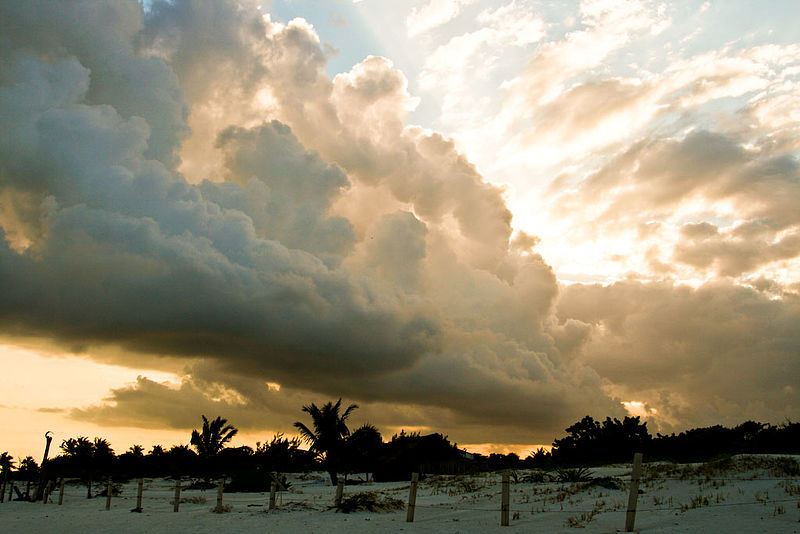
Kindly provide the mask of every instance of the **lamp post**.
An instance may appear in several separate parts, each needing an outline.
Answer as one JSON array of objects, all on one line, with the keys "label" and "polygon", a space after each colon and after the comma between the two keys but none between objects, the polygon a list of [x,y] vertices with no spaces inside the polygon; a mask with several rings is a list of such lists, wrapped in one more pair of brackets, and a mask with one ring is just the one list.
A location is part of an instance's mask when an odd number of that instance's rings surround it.
[{"label": "lamp post", "polygon": [[40,471],[39,484],[38,484],[34,501],[38,501],[42,499],[44,494],[44,489],[46,477],[45,470],[45,465],[47,461],[50,445],[53,437],[51,431],[47,431],[45,434],[46,442],[43,459],[40,467]]}]

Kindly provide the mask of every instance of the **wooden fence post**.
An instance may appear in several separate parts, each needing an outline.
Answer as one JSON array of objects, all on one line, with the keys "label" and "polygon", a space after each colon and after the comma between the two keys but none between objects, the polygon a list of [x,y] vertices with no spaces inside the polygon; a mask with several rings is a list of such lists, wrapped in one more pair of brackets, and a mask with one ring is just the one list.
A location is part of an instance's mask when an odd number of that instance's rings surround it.
[{"label": "wooden fence post", "polygon": [[176,480],[174,494],[174,501],[173,512],[178,512],[180,503],[181,485],[181,480],[179,476]]},{"label": "wooden fence post", "polygon": [[412,476],[410,485],[408,506],[407,513],[407,522],[413,522],[414,520],[416,500],[417,490],[419,478],[419,473],[412,473]]},{"label": "wooden fence post", "polygon": [[337,487],[335,497],[335,506],[337,507],[341,506],[342,501],[343,497],[344,485],[344,481],[340,479],[337,483]]},{"label": "wooden fence post", "polygon": [[54,481],[47,481],[44,490],[42,497],[42,502],[46,505],[47,503],[53,488]]},{"label": "wooden fence post", "polygon": [[58,505],[63,505],[65,486],[65,482],[63,478],[62,478],[60,482],[59,496]]},{"label": "wooden fence post", "polygon": [[223,505],[223,499],[224,483],[225,479],[224,477],[219,480],[217,491],[217,503],[214,511],[221,514],[224,510]]},{"label": "wooden fence post", "polygon": [[107,492],[106,505],[105,509],[109,511],[111,507],[112,489],[112,479],[110,476],[107,481]]},{"label": "wooden fence post", "polygon": [[273,480],[270,487],[269,510],[271,511],[276,509],[276,501],[277,481]]},{"label": "wooden fence post", "polygon": [[635,453],[634,455],[630,486],[630,490],[626,515],[625,528],[625,532],[632,532],[634,529],[636,511],[638,495],[639,483],[641,477],[642,453]]},{"label": "wooden fence post", "polygon": [[502,476],[502,486],[501,509],[501,526],[509,526],[510,492],[510,476],[506,474]]},{"label": "wooden fence post", "polygon": [[142,508],[143,486],[143,478],[140,477],[137,482],[137,496],[136,507],[131,511],[136,512],[142,512]]}]

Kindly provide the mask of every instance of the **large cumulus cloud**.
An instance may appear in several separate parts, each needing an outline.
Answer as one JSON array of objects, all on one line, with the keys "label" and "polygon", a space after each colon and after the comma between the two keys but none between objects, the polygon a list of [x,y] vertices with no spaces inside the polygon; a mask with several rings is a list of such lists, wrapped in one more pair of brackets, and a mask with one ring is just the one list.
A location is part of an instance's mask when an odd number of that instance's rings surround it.
[{"label": "large cumulus cloud", "polygon": [[[746,132],[701,130],[637,141],[564,190],[553,185],[562,210],[578,210],[591,199],[585,218],[598,234],[633,220],[642,238],[655,242],[669,231],[680,237],[666,256],[654,252],[648,257],[668,274],[680,268],[742,278],[692,289],[676,284],[632,281],[611,286],[560,286],[553,270],[537,251],[538,237],[514,231],[502,188],[488,183],[448,137],[407,123],[416,104],[403,74],[386,58],[371,56],[332,79],[325,71],[325,51],[312,27],[302,19],[278,24],[251,2],[156,1],[145,14],[134,0],[93,4],[29,2],[1,6],[0,74],[0,335],[34,337],[134,367],[159,356],[186,364],[179,385],[160,384],[143,377],[92,406],[74,408],[73,417],[119,426],[142,420],[173,427],[193,426],[199,410],[235,415],[246,428],[287,428],[302,403],[341,396],[360,402],[367,417],[384,426],[422,425],[442,430],[461,441],[500,441],[524,443],[545,442],[576,417],[622,414],[621,400],[637,399],[660,407],[664,425],[704,421],[690,406],[708,406],[706,419],[740,413],[767,418],[797,410],[796,390],[780,381],[794,370],[796,294],[756,269],[797,255],[796,164],[786,143],[746,145]],[[567,81],[563,77],[537,88],[553,106],[549,124],[556,124],[557,110],[589,101],[601,91],[620,110],[629,99],[652,105],[654,85],[612,81],[575,85],[561,98],[545,93]],[[658,217],[700,196],[735,207],[747,216],[734,222]],[[628,39],[607,29],[614,14],[587,4],[585,16],[609,43],[592,65]],[[743,401],[736,376],[752,376],[750,394],[775,390],[757,402]],[[751,133],[772,116],[768,107],[754,106],[741,112],[753,120]],[[558,135],[569,137],[582,126],[577,113]],[[650,19],[635,16],[630,29],[640,31]],[[758,370],[751,355],[774,365]],[[561,51],[546,49],[530,65]],[[566,70],[569,77],[582,68],[580,61]]]},{"label": "large cumulus cloud", "polygon": [[[31,18],[46,5],[16,4],[3,7],[3,26],[19,29],[4,35],[0,103],[4,126],[0,139],[0,187],[4,204],[0,250],[0,325],[4,336],[39,336],[92,353],[113,346],[119,362],[136,367],[140,354],[189,358],[183,387],[171,388],[146,380],[113,392],[107,403],[72,412],[75,417],[126,425],[166,398],[177,413],[151,414],[157,424],[180,426],[192,409],[228,407],[253,426],[256,412],[273,409],[280,415],[303,395],[344,395],[363,402],[370,413],[416,413],[423,422],[454,430],[493,422],[510,440],[540,440],[591,405],[619,410],[591,369],[561,361],[547,321],[557,292],[555,277],[543,259],[529,250],[536,240],[527,236],[510,247],[511,217],[498,187],[487,184],[452,142],[439,134],[404,125],[415,100],[407,93],[405,77],[384,58],[370,57],[332,81],[324,71],[324,54],[312,29],[301,21],[278,25],[249,3],[158,2],[144,15],[136,2],[100,4],[90,17],[82,17],[83,3],[62,3],[44,19]],[[210,20],[229,20],[202,38]],[[359,209],[364,196],[381,200]]]}]

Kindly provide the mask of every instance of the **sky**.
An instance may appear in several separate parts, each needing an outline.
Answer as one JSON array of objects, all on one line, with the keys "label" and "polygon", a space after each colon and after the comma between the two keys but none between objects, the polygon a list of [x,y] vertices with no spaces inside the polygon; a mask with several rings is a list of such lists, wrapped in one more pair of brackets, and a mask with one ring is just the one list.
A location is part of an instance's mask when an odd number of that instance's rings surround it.
[{"label": "sky", "polygon": [[755,420],[777,424],[800,417],[800,38],[798,2],[595,0],[554,2],[517,0],[307,1],[200,0],[59,2],[31,0],[0,4],[0,413],[5,421],[0,450],[39,457],[48,429],[60,440],[79,435],[107,437],[119,453],[132,444],[185,444],[202,415],[224,417],[241,429],[236,443],[254,445],[302,420],[302,405],[339,399],[360,405],[350,424],[375,423],[387,439],[401,429],[440,432],[470,450],[522,452],[557,438],[580,417],[641,415],[654,433]]}]

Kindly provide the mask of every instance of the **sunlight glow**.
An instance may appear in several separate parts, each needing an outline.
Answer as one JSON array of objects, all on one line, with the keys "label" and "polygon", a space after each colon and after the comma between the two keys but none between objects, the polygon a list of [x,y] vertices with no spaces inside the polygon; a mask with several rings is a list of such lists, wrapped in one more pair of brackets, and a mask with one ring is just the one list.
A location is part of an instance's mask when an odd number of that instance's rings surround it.
[{"label": "sunlight glow", "polygon": [[638,416],[644,418],[658,414],[658,410],[649,407],[645,402],[637,401],[624,401],[622,403],[625,408],[631,416]]}]

